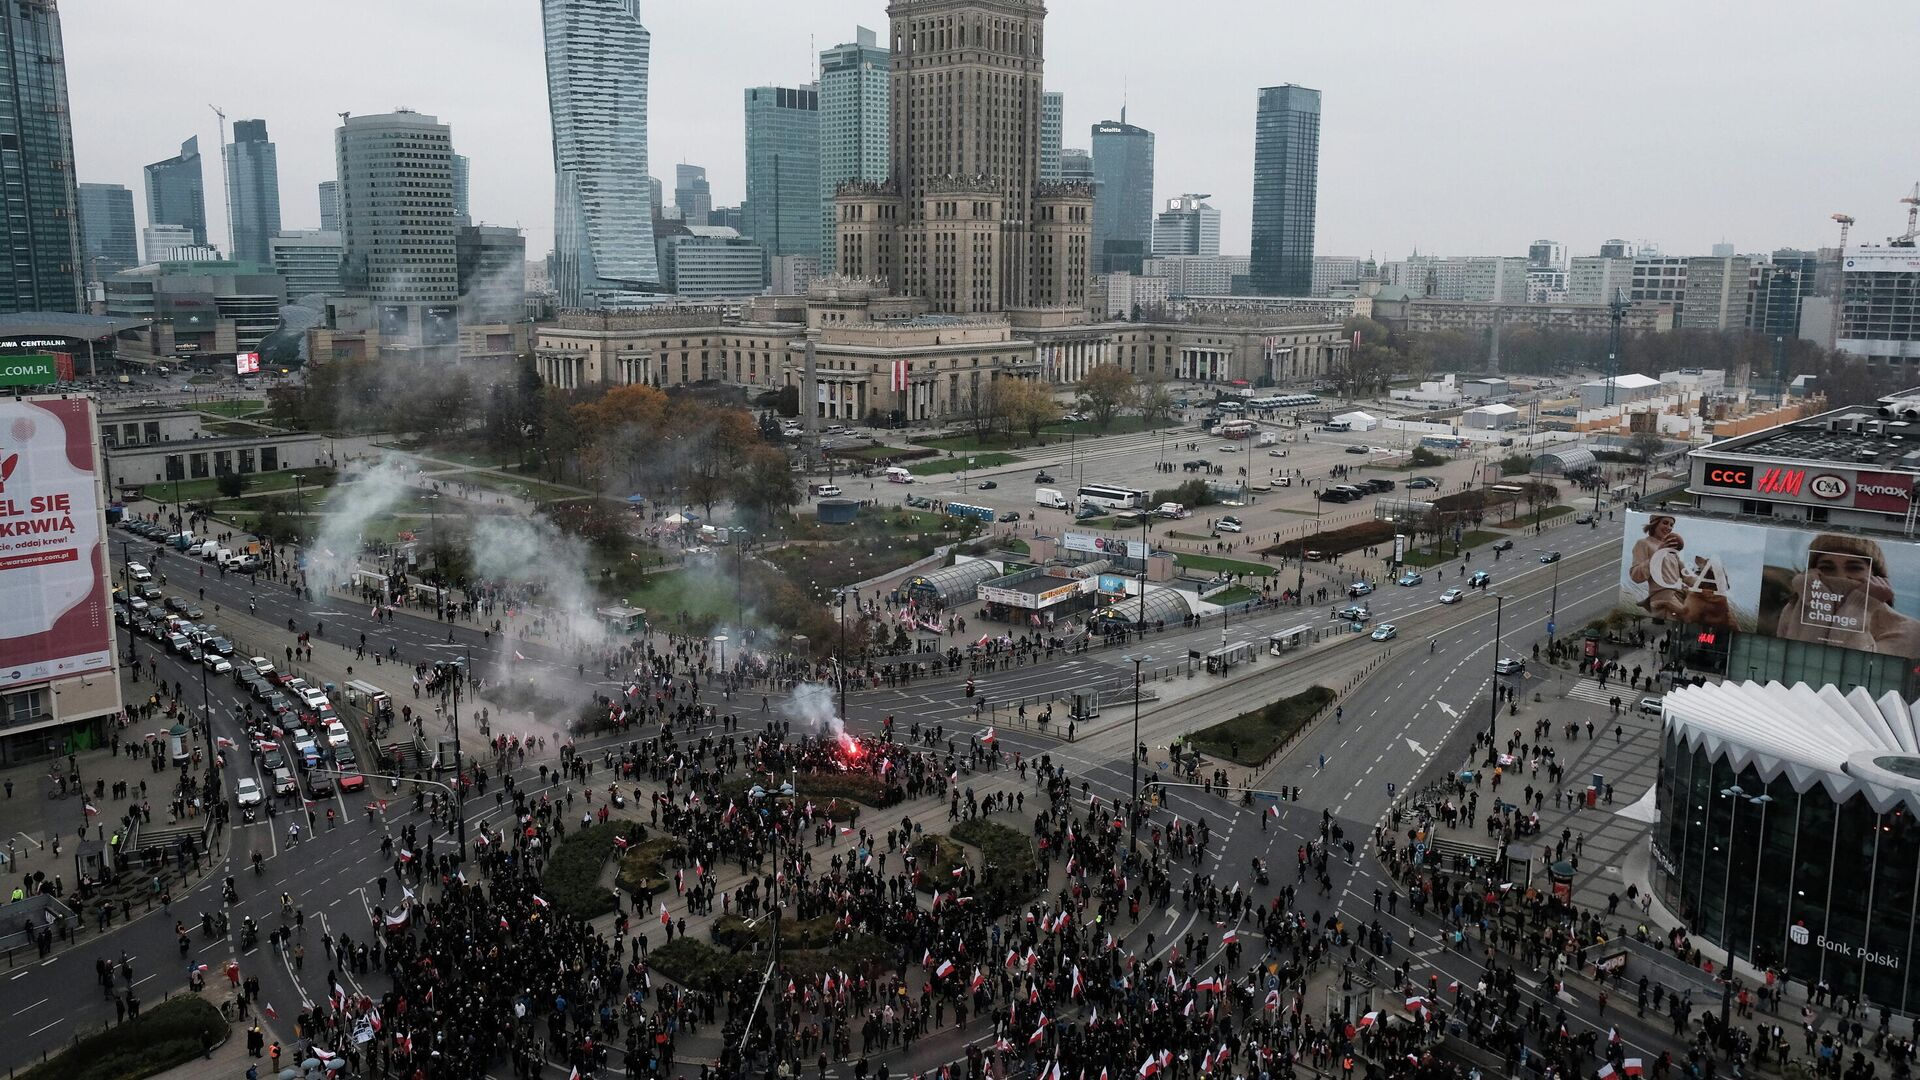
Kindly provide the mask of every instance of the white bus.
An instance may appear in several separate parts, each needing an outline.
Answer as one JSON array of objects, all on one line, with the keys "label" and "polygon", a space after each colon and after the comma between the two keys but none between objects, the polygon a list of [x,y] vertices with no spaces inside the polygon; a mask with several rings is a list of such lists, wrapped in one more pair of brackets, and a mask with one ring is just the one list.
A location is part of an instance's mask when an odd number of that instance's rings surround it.
[{"label": "white bus", "polygon": [[914,483],[915,478],[909,470],[903,467],[888,467],[885,471],[885,479],[890,483],[909,484]]},{"label": "white bus", "polygon": [[1100,484],[1083,484],[1077,492],[1080,503],[1113,510],[1144,508],[1148,492],[1139,490]]},{"label": "white bus", "polygon": [[1257,430],[1257,426],[1254,422],[1246,420],[1230,420],[1222,423],[1217,426],[1215,433],[1218,437],[1229,439],[1243,439],[1252,437]]}]

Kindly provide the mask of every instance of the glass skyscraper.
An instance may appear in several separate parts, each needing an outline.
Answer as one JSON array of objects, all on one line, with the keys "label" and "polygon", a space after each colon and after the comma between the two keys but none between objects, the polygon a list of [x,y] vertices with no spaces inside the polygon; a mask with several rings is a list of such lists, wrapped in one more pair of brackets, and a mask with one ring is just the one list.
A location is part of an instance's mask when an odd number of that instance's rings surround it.
[{"label": "glass skyscraper", "polygon": [[0,104],[0,152],[0,191],[4,192],[5,213],[0,218],[10,255],[11,274],[0,287],[0,312],[38,310],[79,312],[81,265],[80,222],[58,5],[44,0],[8,4],[0,21],[0,32],[6,35],[0,61],[4,66],[5,102]]},{"label": "glass skyscraper", "polygon": [[83,241],[84,262],[82,268],[87,281],[98,281],[139,264],[138,239],[132,192],[123,185],[82,183],[79,187],[80,222]]},{"label": "glass skyscraper", "polygon": [[207,231],[203,189],[202,164],[195,136],[185,140],[177,156],[145,166],[145,176],[149,226],[176,225],[190,230],[195,245],[207,244]]},{"label": "glass skyscraper", "polygon": [[812,86],[793,88],[767,86],[745,90],[747,232],[770,257],[794,254],[819,257],[822,242],[821,181],[821,133],[818,91]]},{"label": "glass skyscraper", "polygon": [[455,218],[456,227],[463,227],[471,224],[471,217],[469,196],[470,192],[470,157],[456,153],[453,157],[453,171]]},{"label": "glass skyscraper", "polygon": [[889,174],[890,86],[890,51],[878,46],[875,31],[857,26],[855,42],[841,44],[820,53],[819,116],[821,212],[822,224],[820,260],[822,271],[831,273],[837,265],[834,195],[840,183],[857,180],[884,181]]},{"label": "glass skyscraper", "polygon": [[1126,122],[1124,107],[1119,121],[1105,121],[1092,127],[1093,170],[1096,182],[1093,221],[1094,270],[1097,274],[1124,271],[1140,275],[1144,258],[1151,253],[1154,206],[1154,133]]},{"label": "glass skyscraper", "polygon": [[225,148],[232,251],[232,258],[266,267],[271,264],[270,240],[280,231],[281,223],[276,147],[268,138],[264,120],[237,120],[233,126],[233,142]]},{"label": "glass skyscraper", "polygon": [[613,306],[659,294],[660,277],[653,233],[647,122],[650,34],[641,23],[639,0],[543,0],[542,6],[556,186],[554,279],[562,307]]},{"label": "glass skyscraper", "polygon": [[1250,278],[1257,294],[1304,297],[1311,293],[1316,205],[1321,92],[1289,84],[1260,89],[1257,113]]}]

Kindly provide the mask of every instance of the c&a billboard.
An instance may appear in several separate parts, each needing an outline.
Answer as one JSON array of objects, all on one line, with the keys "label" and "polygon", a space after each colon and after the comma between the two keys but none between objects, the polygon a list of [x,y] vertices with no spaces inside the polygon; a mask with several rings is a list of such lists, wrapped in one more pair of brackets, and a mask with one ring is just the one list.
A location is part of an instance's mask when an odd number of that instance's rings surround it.
[{"label": "c&a billboard", "polygon": [[0,401],[0,598],[0,687],[112,670],[113,659],[104,521],[97,485],[97,444],[91,400]]},{"label": "c&a billboard", "polygon": [[1730,629],[1920,660],[1920,544],[1854,533],[1767,526],[1698,516],[1629,511],[1620,585],[1624,601],[1655,616],[1704,627]]}]

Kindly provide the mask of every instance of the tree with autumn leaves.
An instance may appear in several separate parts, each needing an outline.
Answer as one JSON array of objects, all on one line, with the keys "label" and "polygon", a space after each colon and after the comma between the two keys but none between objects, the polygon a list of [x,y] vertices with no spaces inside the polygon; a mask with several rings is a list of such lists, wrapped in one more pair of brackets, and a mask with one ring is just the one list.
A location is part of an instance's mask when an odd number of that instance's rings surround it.
[{"label": "tree with autumn leaves", "polygon": [[751,413],[744,409],[717,405],[691,398],[671,397],[653,386],[631,385],[612,389],[595,400],[573,405],[568,413],[578,441],[577,451],[585,471],[607,492],[641,493],[655,500],[683,501],[701,507],[710,518],[714,505],[732,499],[744,512],[765,523],[798,503],[799,494],[784,453],[766,443]]}]

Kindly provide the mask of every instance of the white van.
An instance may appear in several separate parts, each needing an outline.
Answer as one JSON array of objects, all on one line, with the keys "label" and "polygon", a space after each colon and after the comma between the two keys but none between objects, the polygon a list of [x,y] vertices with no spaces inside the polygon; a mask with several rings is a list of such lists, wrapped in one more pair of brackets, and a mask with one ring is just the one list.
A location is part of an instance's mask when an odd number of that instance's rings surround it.
[{"label": "white van", "polygon": [[126,569],[128,575],[133,581],[143,583],[152,581],[152,574],[143,564],[135,563],[128,563]]},{"label": "white van", "polygon": [[887,482],[902,484],[914,484],[915,478],[907,468],[896,466],[886,468],[884,476]]},{"label": "white van", "polygon": [[190,549],[189,553],[197,555],[203,559],[210,560],[215,558],[220,548],[218,541],[208,540],[197,547]]},{"label": "white van", "polygon": [[1044,507],[1065,510],[1071,505],[1059,489],[1045,488],[1038,488],[1035,493],[1035,500],[1037,505]]}]

